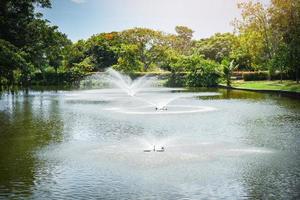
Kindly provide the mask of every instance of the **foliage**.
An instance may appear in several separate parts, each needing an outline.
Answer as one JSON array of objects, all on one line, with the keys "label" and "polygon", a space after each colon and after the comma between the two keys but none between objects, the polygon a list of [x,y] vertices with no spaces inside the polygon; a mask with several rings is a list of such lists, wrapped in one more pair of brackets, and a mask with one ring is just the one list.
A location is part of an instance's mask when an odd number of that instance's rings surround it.
[{"label": "foliage", "polygon": [[47,7],[51,7],[50,0],[1,0],[0,5],[0,38],[9,42],[17,47],[22,47],[29,43],[25,38],[30,34],[31,34],[30,29],[28,29],[29,24],[35,21],[37,16],[41,16],[41,14],[34,12],[36,6]]},{"label": "foliage", "polygon": [[243,79],[246,81],[264,80],[267,80],[269,76],[269,73],[265,72],[251,72],[249,73],[243,73]]},{"label": "foliage", "polygon": [[239,45],[243,52],[246,52],[249,56],[250,65],[254,67],[254,69],[259,70],[269,69],[270,74],[279,69],[281,72],[286,71],[290,71],[294,73],[298,83],[299,81],[300,61],[300,1],[288,0],[272,0],[269,7],[264,7],[260,2],[254,3],[252,0],[238,5],[242,12],[242,20],[237,20],[234,25],[239,32],[242,42]]},{"label": "foliage", "polygon": [[224,75],[225,75],[227,86],[231,86],[231,77],[234,70],[238,68],[239,65],[238,64],[236,65],[234,64],[234,60],[232,60],[229,64],[229,61],[228,60],[224,60],[222,61],[223,71]]},{"label": "foliage", "polygon": [[180,56],[177,62],[173,63],[173,70],[175,73],[182,72],[187,72],[187,74],[185,82],[185,86],[192,87],[202,87],[213,86],[217,85],[219,79],[221,75],[221,66],[217,63],[213,61],[203,59],[202,57],[196,55],[186,56],[182,55],[184,56]]},{"label": "foliage", "polygon": [[127,45],[123,44],[119,49],[118,55],[119,54],[118,62],[117,64],[113,66],[116,70],[124,72],[140,71],[140,69],[142,65],[143,64],[139,61],[138,56],[139,47],[137,45],[133,44]]},{"label": "foliage", "polygon": [[138,63],[142,64],[143,66],[140,70],[146,71],[152,67],[155,66],[159,66],[164,54],[168,47],[166,39],[166,35],[161,32],[152,30],[151,29],[141,28],[135,28],[133,29],[129,29],[124,31],[120,33],[123,42],[128,45],[134,45],[137,47],[136,52],[136,58]]},{"label": "foliage", "polygon": [[5,0],[0,3],[0,43],[1,48],[0,55],[0,79],[5,81],[1,81],[0,84],[4,84],[11,85],[15,83],[24,84],[28,82],[36,71],[44,73],[46,68],[53,67],[57,71],[58,67],[62,65],[64,48],[72,43],[67,39],[66,35],[58,31],[58,27],[49,25],[49,21],[41,19],[41,13],[35,13],[35,6],[50,7],[51,5],[49,0],[23,0],[21,1]]},{"label": "foliage", "polygon": [[[126,73],[147,73],[152,71],[171,72],[168,82],[169,85],[194,87],[199,86],[213,86],[217,84],[222,75],[227,82],[227,86],[231,84],[231,76],[234,70],[250,70],[255,72],[244,75],[245,80],[277,79],[294,78],[299,80],[300,66],[300,1],[288,0],[272,0],[267,7],[256,1],[244,1],[238,4],[243,18],[234,21],[235,33],[218,33],[208,38],[197,40],[193,40],[193,30],[185,26],[175,26],[175,34],[170,34],[146,28],[133,28],[118,32],[102,33],[94,35],[86,40],[82,40],[72,43],[67,36],[59,31],[57,26],[52,26],[49,21],[42,19],[42,14],[34,12],[37,6],[51,8],[50,0],[2,0],[0,4],[0,84],[5,85],[39,83],[63,83],[62,77],[69,81],[73,81],[92,72],[103,71],[109,66]],[[259,72],[268,70],[269,72]]]},{"label": "foliage", "polygon": [[10,42],[0,39],[0,84],[14,84],[16,80],[15,81],[14,72],[16,71],[20,71],[24,72],[24,75],[28,74],[28,70],[30,66],[26,61],[24,57],[27,55],[12,44]]},{"label": "foliage", "polygon": [[114,32],[110,33],[104,33],[93,36],[89,39],[88,39],[86,43],[87,49],[86,54],[91,57],[93,65],[95,70],[102,70],[106,68],[116,64],[118,59],[117,53],[116,50],[121,44],[120,37],[118,33],[117,32]]},{"label": "foliage", "polygon": [[232,50],[235,39],[236,41],[236,36],[230,33],[228,33],[222,34],[218,33],[213,36],[209,38],[199,40],[196,44],[195,50],[194,50],[196,54],[202,55],[207,59],[214,60],[220,63],[223,60],[230,57],[231,55]]},{"label": "foliage", "polygon": [[282,43],[284,43],[285,52],[284,53],[280,45],[277,52],[279,55],[283,55],[283,59],[285,62],[285,67],[294,72],[296,76],[297,83],[299,83],[300,63],[300,1],[290,0],[273,0],[270,9],[270,23],[274,34],[279,35]]},{"label": "foliage", "polygon": [[175,43],[175,47],[180,53],[184,55],[188,55],[192,52],[192,48],[194,44],[192,40],[193,34],[194,31],[191,29],[185,26],[176,26],[175,29],[177,36],[176,36],[174,41]]},{"label": "foliage", "polygon": [[183,72],[172,72],[168,77],[166,82],[165,85],[169,87],[182,87],[186,86],[185,81],[186,83],[186,78],[187,74]]}]

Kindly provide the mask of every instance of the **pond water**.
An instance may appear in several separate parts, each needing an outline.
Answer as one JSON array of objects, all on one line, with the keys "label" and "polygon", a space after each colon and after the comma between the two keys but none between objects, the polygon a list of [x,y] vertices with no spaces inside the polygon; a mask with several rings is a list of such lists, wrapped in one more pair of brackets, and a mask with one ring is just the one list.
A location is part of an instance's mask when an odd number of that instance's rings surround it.
[{"label": "pond water", "polygon": [[[300,100],[268,94],[240,91],[229,91],[220,89],[184,90],[180,89],[159,88],[142,92],[139,97],[130,97],[115,89],[73,90],[69,91],[63,90],[32,90],[0,94],[0,199],[173,199],[296,199],[300,197]],[[169,110],[157,110],[147,102],[170,98],[177,95],[181,98],[175,98],[165,107]],[[164,152],[153,151],[154,145],[157,149],[164,147]]]}]

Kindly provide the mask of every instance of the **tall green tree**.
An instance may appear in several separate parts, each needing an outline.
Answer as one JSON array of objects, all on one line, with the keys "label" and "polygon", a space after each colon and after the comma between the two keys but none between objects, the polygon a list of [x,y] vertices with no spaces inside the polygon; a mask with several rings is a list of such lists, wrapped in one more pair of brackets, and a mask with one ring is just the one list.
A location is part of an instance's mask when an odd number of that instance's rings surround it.
[{"label": "tall green tree", "polygon": [[233,47],[235,39],[236,41],[236,36],[230,33],[228,33],[222,34],[218,33],[213,36],[209,38],[205,39],[202,39],[196,42],[195,53],[199,54],[204,56],[204,58],[214,60],[220,63],[220,62],[226,58],[229,58],[231,54]]},{"label": "tall green tree", "polygon": [[[288,59],[284,59],[287,61],[285,64],[290,70],[294,72],[296,77],[297,83],[299,83],[300,63],[300,1],[296,0],[272,0],[270,9],[271,21],[272,29],[276,35],[282,36],[284,42],[286,46],[286,52],[288,52]],[[282,52],[280,48],[278,53]]]},{"label": "tall green tree", "polygon": [[9,42],[5,40],[0,39],[0,85],[11,85],[15,83],[14,72],[15,70],[19,70],[23,72],[23,73],[27,75],[30,64],[26,62],[25,56],[26,58],[26,53],[19,50],[19,49]]},{"label": "tall green tree", "polygon": [[176,47],[178,51],[185,55],[190,55],[192,51],[192,47],[194,44],[193,39],[192,41],[194,31],[191,29],[185,26],[176,26],[175,29],[177,36],[175,42]]},{"label": "tall green tree", "polygon": [[50,8],[51,6],[50,0],[0,0],[0,38],[10,42],[17,47],[22,47],[28,43],[23,37],[31,33],[29,28],[28,30],[28,25],[38,17],[42,17],[40,13],[35,13],[35,6],[39,6],[43,7]]},{"label": "tall green tree", "polygon": [[272,36],[272,31],[270,25],[270,16],[267,8],[263,4],[259,2],[247,1],[248,2],[239,3],[238,6],[242,13],[242,19],[234,21],[234,26],[239,33],[242,47],[244,52],[247,51],[251,58],[251,63],[255,69],[266,69],[269,67],[268,65],[274,54],[274,50],[277,45],[277,41],[274,34]]},{"label": "tall green tree", "polygon": [[103,69],[114,65],[117,63],[118,57],[117,53],[122,43],[120,36],[118,32],[114,32],[110,33],[103,33],[96,35],[92,36],[91,38],[87,40],[87,54],[91,55],[93,65],[95,66],[95,70],[103,70]]},{"label": "tall green tree", "polygon": [[[35,11],[36,6],[50,8],[51,6],[50,0],[1,0],[0,5],[0,38],[8,43],[2,43],[2,46],[8,47],[2,49],[0,57],[2,57],[13,52],[17,55],[23,57],[20,59],[14,59],[14,62],[0,65],[0,68],[5,68],[11,70],[10,74],[14,74],[17,67],[21,72],[24,80],[29,80],[29,76],[36,71],[44,72],[47,67],[52,67],[57,72],[58,67],[62,65],[64,48],[72,43],[67,39],[66,35],[58,31],[58,27],[50,25],[48,21],[41,18],[42,14]],[[19,60],[20,64],[14,63]],[[24,59],[26,64],[21,60]],[[11,80],[14,77],[10,76]],[[22,65],[22,67],[18,66]]]},{"label": "tall green tree", "polygon": [[165,45],[165,41],[164,39],[165,35],[161,32],[143,28],[136,28],[132,29],[126,30],[120,33],[122,38],[122,41],[126,44],[135,45],[138,47],[137,56],[139,60],[143,65],[143,71],[146,71],[153,66],[157,66],[160,61]]}]

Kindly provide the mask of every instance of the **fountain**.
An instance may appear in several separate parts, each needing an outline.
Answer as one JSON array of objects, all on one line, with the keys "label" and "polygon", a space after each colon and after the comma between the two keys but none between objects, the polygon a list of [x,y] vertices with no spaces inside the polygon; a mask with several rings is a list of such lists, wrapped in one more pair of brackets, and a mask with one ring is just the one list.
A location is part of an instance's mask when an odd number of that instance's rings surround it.
[{"label": "fountain", "polygon": [[164,152],[165,151],[165,147],[163,146],[162,146],[159,148],[155,147],[157,146],[155,145],[154,144],[153,149],[145,149],[144,152],[153,152],[151,151],[156,152]]},{"label": "fountain", "polygon": [[119,88],[125,92],[130,96],[132,97],[136,95],[137,93],[143,89],[152,85],[156,79],[155,77],[149,77],[146,75],[145,75],[134,80],[132,80],[129,76],[122,74],[115,70],[111,68],[110,67],[107,71],[106,69],[107,76],[105,76],[105,80],[112,85],[113,85]]},{"label": "fountain", "polygon": [[[216,110],[214,108],[201,106],[181,105],[170,105],[171,103],[180,98],[190,98],[195,97],[195,93],[173,93],[163,94],[161,93],[157,95],[157,89],[160,87],[153,87],[158,78],[154,77],[150,77],[146,75],[133,80],[127,75],[121,73],[111,68],[109,68],[106,72],[103,80],[111,86],[116,87],[120,89],[124,92],[131,98],[130,100],[131,104],[133,99],[142,102],[146,103],[148,105],[139,106],[135,105],[131,107],[127,105],[125,108],[119,108],[115,107],[106,109],[111,111],[120,112],[126,114],[179,114],[200,112],[204,112]],[[218,95],[218,93],[205,93],[204,97],[205,96]],[[151,90],[156,91],[156,93],[152,93]]]}]

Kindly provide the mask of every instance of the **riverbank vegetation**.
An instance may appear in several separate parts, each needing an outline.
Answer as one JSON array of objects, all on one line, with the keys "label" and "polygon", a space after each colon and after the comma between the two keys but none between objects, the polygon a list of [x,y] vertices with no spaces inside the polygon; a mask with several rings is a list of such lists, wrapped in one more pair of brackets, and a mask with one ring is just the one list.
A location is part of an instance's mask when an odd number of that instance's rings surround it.
[{"label": "riverbank vegetation", "polygon": [[176,35],[145,28],[134,28],[118,32],[102,33],[96,34],[86,40],[80,40],[76,42],[71,42],[64,33],[60,33],[57,26],[53,26],[47,20],[43,19],[42,14],[35,11],[36,7],[51,8],[51,0],[24,0],[20,1],[4,0],[0,2],[0,85],[4,86],[19,85],[25,86],[33,84],[42,84],[46,85],[74,83],[90,73],[103,71],[110,66],[125,73],[170,72],[168,83],[171,86],[186,86],[190,87],[207,86],[215,86],[221,81],[226,81],[229,86],[233,71],[250,71],[242,77],[246,80],[285,79],[293,79],[299,83],[300,61],[300,1],[288,0],[272,0],[270,5],[266,7],[260,3],[249,1],[236,5],[241,9],[242,17],[233,21],[234,33],[218,33],[208,38],[197,40],[193,39],[193,30],[184,26],[175,26]]},{"label": "riverbank vegetation", "polygon": [[278,81],[244,81],[240,80],[242,81],[233,81],[232,86],[232,87],[245,89],[262,90],[269,90],[284,91],[295,92],[300,93],[300,84],[298,84],[294,81],[290,80]]}]

